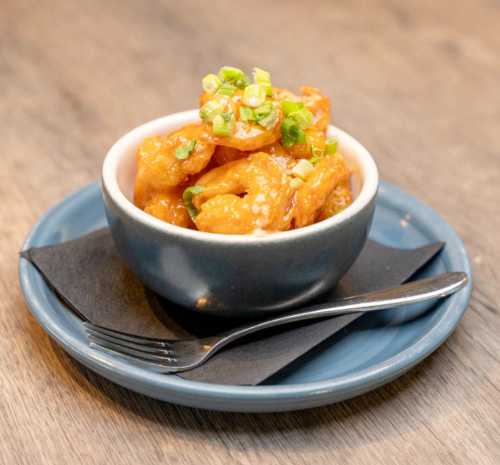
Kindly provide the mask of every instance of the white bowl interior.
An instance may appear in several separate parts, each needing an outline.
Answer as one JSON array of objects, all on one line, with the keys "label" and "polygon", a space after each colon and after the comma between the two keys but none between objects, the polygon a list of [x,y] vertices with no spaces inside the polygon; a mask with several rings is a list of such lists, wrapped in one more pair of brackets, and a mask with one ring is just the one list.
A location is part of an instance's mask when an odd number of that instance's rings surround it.
[{"label": "white bowl interior", "polygon": [[[193,110],[163,117],[149,122],[132,130],[116,142],[107,154],[103,167],[103,182],[108,192],[122,209],[136,218],[157,228],[167,229],[171,232],[173,227],[178,231],[183,229],[158,220],[139,209],[133,204],[133,194],[136,172],[136,152],[138,147],[145,138],[159,134],[165,134],[175,130],[188,123],[199,121],[198,110]],[[333,126],[329,126],[328,134],[337,138],[339,145],[338,149],[344,156],[353,173],[351,177],[351,186],[353,193],[354,201],[347,209],[331,218],[315,225],[346,219],[367,204],[376,193],[378,185],[378,172],[375,164],[369,152],[358,142],[352,137],[343,131]],[[272,234],[272,236],[286,234],[314,227],[314,225],[297,230]],[[184,230],[184,232],[201,234],[197,231]]]}]

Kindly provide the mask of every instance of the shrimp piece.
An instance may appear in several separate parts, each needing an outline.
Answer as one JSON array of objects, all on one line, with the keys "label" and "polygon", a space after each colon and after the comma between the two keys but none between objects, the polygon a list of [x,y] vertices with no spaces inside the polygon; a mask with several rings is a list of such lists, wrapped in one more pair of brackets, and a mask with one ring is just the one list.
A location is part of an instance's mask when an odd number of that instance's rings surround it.
[{"label": "shrimp piece", "polygon": [[316,165],[313,171],[309,174],[304,183],[297,191],[297,196],[294,214],[293,215],[294,226],[298,228],[306,226],[315,222],[319,213],[324,206],[329,196],[339,183],[346,182],[349,178],[350,172],[343,158],[339,153],[324,156]]},{"label": "shrimp piece", "polygon": [[308,86],[302,86],[300,89],[303,95],[301,99],[304,104],[304,106],[312,112],[314,116],[312,128],[322,131],[326,130],[328,126],[330,118],[330,99],[326,96],[320,93],[319,89]]},{"label": "shrimp piece", "polygon": [[330,114],[330,103],[329,98],[321,94],[319,90],[313,87],[303,86],[301,88],[302,96],[296,95],[286,89],[275,88],[274,94],[274,98],[280,101],[289,100],[287,101],[302,102],[306,108],[312,112],[313,116],[313,122],[311,126],[304,131],[306,136],[307,143],[303,144],[296,144],[286,149],[289,154],[296,158],[309,158],[314,155],[312,147],[322,150],[326,143],[326,130],[329,122]]},{"label": "shrimp piece", "polygon": [[283,147],[278,141],[274,143],[263,147],[260,151],[267,153],[286,171],[288,172],[295,166],[296,162],[294,157],[290,154],[288,150]]},{"label": "shrimp piece", "polygon": [[295,158],[309,158],[314,155],[313,151],[313,147],[323,152],[326,144],[326,136],[325,131],[316,129],[312,126],[304,131],[306,135],[306,139],[308,143],[304,144],[297,144],[293,145],[287,149],[288,153]]},{"label": "shrimp piece", "polygon": [[[134,199],[136,205],[143,209],[145,204],[155,193],[178,185],[185,181],[188,177],[201,171],[209,162],[216,147],[209,141],[202,125],[198,124],[190,124],[166,136],[156,136],[145,139],[138,149],[136,157],[137,163],[137,172]],[[176,157],[176,150],[192,142],[196,141],[193,151],[186,159],[182,160]]]},{"label": "shrimp piece", "polygon": [[319,89],[309,86],[302,86],[300,89],[302,94],[300,97],[287,89],[281,88],[273,88],[273,98],[280,102],[285,100],[303,103],[305,107],[313,113],[313,125],[309,128],[321,131],[326,131],[330,118],[330,99],[319,91]]},{"label": "shrimp piece", "polygon": [[220,166],[225,164],[248,156],[248,153],[230,147],[222,146],[217,146],[214,154],[213,159],[216,165]]},{"label": "shrimp piece", "polygon": [[292,196],[293,192],[289,185],[286,173],[276,161],[269,155],[262,152],[252,154],[247,158],[232,162],[214,169],[198,180],[197,185],[202,186],[204,190],[193,197],[193,204],[200,211],[194,221],[199,230],[215,233],[234,234],[242,234],[251,233],[257,230],[274,231],[285,230],[289,228],[293,203]]},{"label": "shrimp piece", "polygon": [[255,151],[266,145],[276,142],[281,136],[280,126],[283,115],[279,104],[271,99],[266,100],[273,104],[278,116],[273,127],[268,129],[254,122],[244,121],[240,120],[240,114],[239,110],[242,104],[243,91],[238,89],[233,96],[202,94],[200,98],[201,106],[211,100],[217,100],[224,109],[225,112],[231,112],[235,118],[234,130],[230,136],[217,136],[212,133],[212,122],[204,122],[205,131],[210,135],[210,142],[216,145],[228,147],[236,149],[240,151]]},{"label": "shrimp piece", "polygon": [[328,218],[338,213],[348,207],[352,202],[352,195],[349,184],[349,179],[347,179],[339,183],[334,189],[328,197],[325,202],[319,213],[319,220],[323,220]]},{"label": "shrimp piece", "polygon": [[183,187],[176,187],[159,192],[153,195],[146,203],[144,209],[145,212],[159,219],[178,226],[188,228],[192,228],[193,224],[182,199]]}]

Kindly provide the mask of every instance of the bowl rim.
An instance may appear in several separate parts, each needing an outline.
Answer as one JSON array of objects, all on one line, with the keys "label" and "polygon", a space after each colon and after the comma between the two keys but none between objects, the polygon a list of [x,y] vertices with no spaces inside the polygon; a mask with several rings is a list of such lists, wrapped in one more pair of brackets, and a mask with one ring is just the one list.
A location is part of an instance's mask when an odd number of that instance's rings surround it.
[{"label": "bowl rim", "polygon": [[379,179],[378,169],[369,151],[356,139],[344,131],[332,125],[328,125],[328,133],[338,138],[339,146],[348,147],[350,152],[354,154],[356,160],[363,172],[363,181],[359,194],[352,204],[341,212],[325,220],[301,228],[264,235],[233,235],[200,231],[181,227],[167,223],[148,214],[133,204],[120,189],[117,177],[118,168],[125,154],[129,151],[131,146],[137,146],[145,138],[153,134],[161,134],[186,124],[199,121],[199,110],[190,110],[171,114],[151,120],[131,130],[116,141],[106,154],[102,168],[101,188],[124,214],[135,221],[158,232],[211,243],[236,244],[273,243],[293,240],[320,233],[335,228],[349,220],[369,205],[376,195],[378,189]]}]

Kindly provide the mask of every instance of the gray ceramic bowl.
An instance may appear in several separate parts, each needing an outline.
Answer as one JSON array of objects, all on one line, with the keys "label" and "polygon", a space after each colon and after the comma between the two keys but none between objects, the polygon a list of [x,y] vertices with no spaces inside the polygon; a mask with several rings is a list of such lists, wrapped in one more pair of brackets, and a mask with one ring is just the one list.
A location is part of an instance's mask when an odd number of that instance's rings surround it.
[{"label": "gray ceramic bowl", "polygon": [[356,197],[350,207],[333,217],[305,228],[262,236],[227,235],[207,233],[178,227],[154,218],[133,205],[132,197],[135,174],[135,151],[145,137],[172,131],[187,123],[198,120],[198,111],[189,111],[159,118],[132,130],[116,142],[108,153],[103,164],[102,185],[106,214],[113,237],[119,252],[128,265],[147,286],[168,299],[185,307],[208,313],[235,317],[273,312],[303,303],[335,285],[356,259],[365,243],[373,215],[378,184],[378,170],[368,151],[352,137],[335,127],[329,126],[329,135],[337,137],[341,151],[354,171],[351,184]]}]

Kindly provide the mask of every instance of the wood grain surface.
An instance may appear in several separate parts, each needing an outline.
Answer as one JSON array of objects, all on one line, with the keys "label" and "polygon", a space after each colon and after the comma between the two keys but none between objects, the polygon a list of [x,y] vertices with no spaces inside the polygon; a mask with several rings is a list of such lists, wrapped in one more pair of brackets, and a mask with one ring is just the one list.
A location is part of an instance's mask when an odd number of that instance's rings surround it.
[{"label": "wood grain surface", "polygon": [[[500,88],[500,3],[494,0],[388,1],[383,0],[208,2],[138,1],[0,0],[0,293],[0,463],[5,464],[251,464],[500,464]],[[334,102],[334,123],[356,135],[376,156],[383,178],[396,184],[435,207],[463,236],[474,266],[474,293],[469,310],[456,332],[434,355],[400,379],[367,395],[340,404],[297,413],[256,415],[211,413],[157,402],[118,387],[77,364],[54,345],[28,312],[17,284],[18,251],[31,226],[46,209],[72,191],[97,178],[106,149],[125,131],[156,116],[195,107],[202,74],[228,63],[248,69],[255,65],[271,70],[275,82],[295,88],[306,82],[326,90]]]}]

